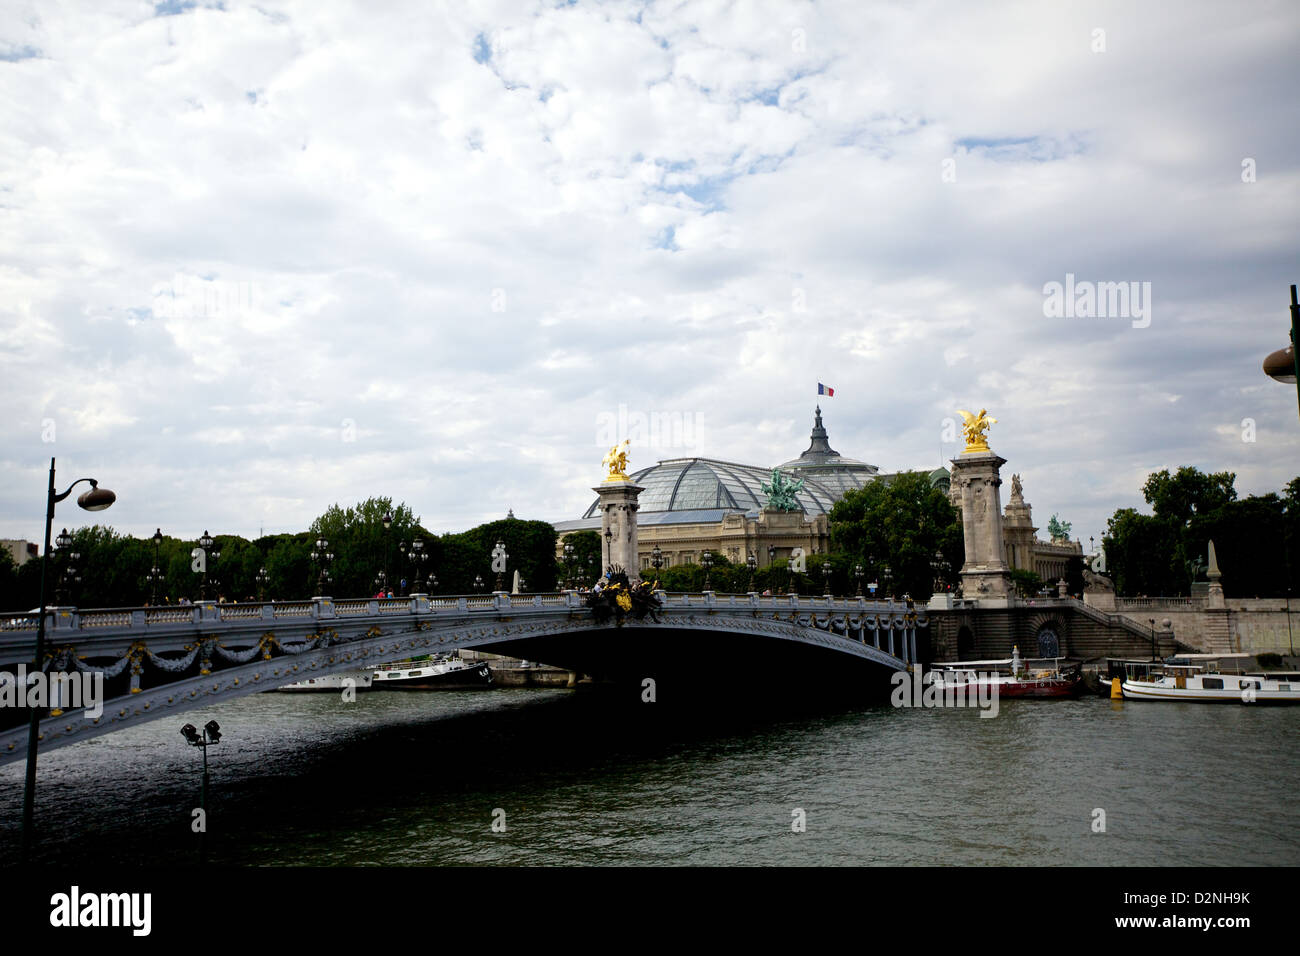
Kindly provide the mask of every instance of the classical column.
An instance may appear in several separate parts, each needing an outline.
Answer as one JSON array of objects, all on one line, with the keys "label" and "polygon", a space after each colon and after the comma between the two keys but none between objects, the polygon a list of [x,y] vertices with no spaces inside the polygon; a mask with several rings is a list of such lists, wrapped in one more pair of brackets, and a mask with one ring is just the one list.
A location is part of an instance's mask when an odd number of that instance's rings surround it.
[{"label": "classical column", "polygon": [[1000,498],[1000,467],[1006,461],[991,450],[977,430],[972,436],[968,428],[966,451],[953,460],[953,484],[959,486],[964,536],[965,562],[961,570],[963,598],[978,600],[988,605],[1003,606],[1010,602],[1013,588],[1006,559]]},{"label": "classical column", "polygon": [[616,481],[607,480],[593,489],[599,495],[602,518],[602,524],[600,532],[602,549],[602,574],[612,566],[620,566],[626,571],[630,581],[635,584],[639,579],[638,535],[637,512],[639,507],[638,497],[643,488],[625,479]]}]

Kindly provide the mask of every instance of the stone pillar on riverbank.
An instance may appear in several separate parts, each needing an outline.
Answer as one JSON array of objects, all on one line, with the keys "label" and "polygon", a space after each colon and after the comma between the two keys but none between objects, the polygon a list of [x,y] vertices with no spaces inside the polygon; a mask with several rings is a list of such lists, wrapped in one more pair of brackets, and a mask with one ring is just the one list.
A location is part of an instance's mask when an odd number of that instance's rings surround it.
[{"label": "stone pillar on riverbank", "polygon": [[990,450],[964,452],[952,461],[952,486],[959,491],[964,536],[965,562],[961,570],[963,598],[978,600],[982,606],[1005,607],[1012,603],[1013,588],[1006,559],[1000,499],[1000,466],[1007,461]]}]

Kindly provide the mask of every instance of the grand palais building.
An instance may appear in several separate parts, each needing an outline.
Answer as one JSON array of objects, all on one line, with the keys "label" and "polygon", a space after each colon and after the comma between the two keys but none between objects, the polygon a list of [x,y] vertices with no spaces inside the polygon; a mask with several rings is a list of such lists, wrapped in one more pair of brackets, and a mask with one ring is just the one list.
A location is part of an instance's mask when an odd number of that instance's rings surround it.
[{"label": "grand palais building", "polygon": [[[844,456],[832,448],[818,406],[808,446],[798,457],[774,466],[755,466],[699,457],[668,459],[629,475],[634,483],[644,488],[639,497],[638,526],[638,553],[641,570],[650,568],[651,555],[658,546],[665,567],[698,563],[704,551],[725,555],[732,563],[744,563],[751,552],[761,567],[790,556],[792,550],[800,546],[808,556],[830,551],[829,511],[850,490],[862,488],[871,481],[891,481],[895,474],[882,474],[875,465]],[[1017,495],[1008,506],[1004,525],[1008,563],[1013,567],[1031,567],[1049,582],[1063,576],[1068,558],[1083,551],[1076,542],[1045,543],[1035,540],[1028,507]],[[803,479],[803,489],[796,494],[801,512],[764,511],[767,497],[760,486],[770,479],[775,466],[785,477]],[[560,537],[578,531],[602,528],[598,498],[579,519],[553,523]],[[950,494],[950,472],[944,467],[928,472],[931,485]]]}]

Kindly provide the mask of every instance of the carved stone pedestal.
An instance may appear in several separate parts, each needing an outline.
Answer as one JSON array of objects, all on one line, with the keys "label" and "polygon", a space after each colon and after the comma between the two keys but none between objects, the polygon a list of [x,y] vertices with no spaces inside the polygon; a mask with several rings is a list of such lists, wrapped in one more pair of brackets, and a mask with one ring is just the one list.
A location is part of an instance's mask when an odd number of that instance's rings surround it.
[{"label": "carved stone pedestal", "polygon": [[601,534],[602,556],[602,574],[612,566],[620,566],[626,571],[630,582],[636,583],[639,579],[638,537],[637,512],[639,508],[638,497],[643,488],[628,480],[618,481],[605,481],[593,489],[599,495],[602,518]]},{"label": "carved stone pedestal", "polygon": [[961,572],[963,598],[979,600],[984,606],[1006,606],[1014,601],[1014,592],[1005,555],[1000,497],[1000,467],[1006,460],[991,451],[964,453],[952,460],[952,485],[959,489],[964,538],[965,560]]}]

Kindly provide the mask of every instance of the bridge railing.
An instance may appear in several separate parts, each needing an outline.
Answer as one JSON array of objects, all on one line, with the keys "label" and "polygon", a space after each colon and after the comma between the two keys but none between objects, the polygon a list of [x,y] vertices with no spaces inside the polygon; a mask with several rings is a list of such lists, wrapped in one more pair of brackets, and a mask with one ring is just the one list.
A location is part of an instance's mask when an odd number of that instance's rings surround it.
[{"label": "bridge railing", "polygon": [[[308,600],[243,603],[199,602],[195,604],[116,608],[47,607],[47,630],[69,638],[69,631],[164,631],[188,625],[205,628],[224,623],[247,625],[258,621],[313,622],[348,617],[496,613],[516,609],[532,608],[537,610],[580,609],[585,607],[586,594],[574,591],[528,594],[418,595],[402,598],[339,599],[318,597]],[[740,594],[709,592],[658,592],[662,604],[670,608],[747,608],[795,611],[827,610],[841,612],[868,611],[892,617],[906,612],[904,605],[890,601],[870,601],[864,597]],[[30,612],[0,614],[0,629],[7,645],[30,639],[38,627],[39,613]]]}]

